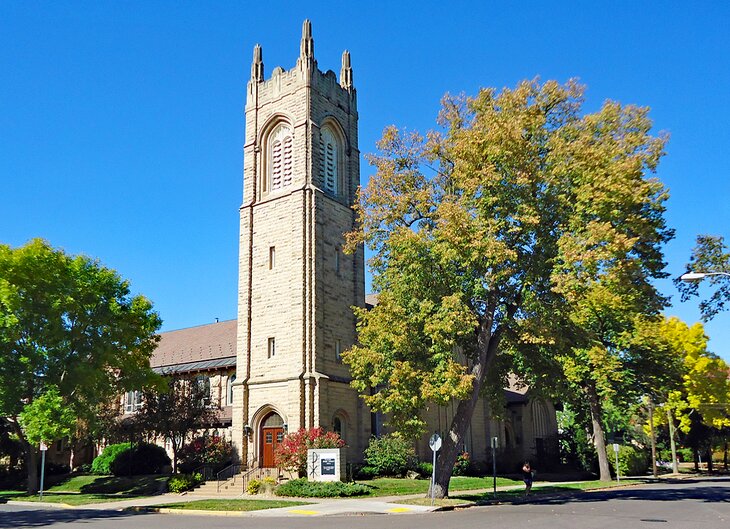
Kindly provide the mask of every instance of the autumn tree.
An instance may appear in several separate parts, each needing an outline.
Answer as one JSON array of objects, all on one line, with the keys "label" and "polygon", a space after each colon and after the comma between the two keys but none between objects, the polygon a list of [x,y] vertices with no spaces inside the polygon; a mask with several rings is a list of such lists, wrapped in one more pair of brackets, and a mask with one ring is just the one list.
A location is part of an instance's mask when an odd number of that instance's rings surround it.
[{"label": "autumn tree", "polygon": [[[718,313],[727,309],[727,305],[730,301],[730,252],[724,242],[724,238],[718,236],[702,235],[697,237],[697,242],[685,271],[706,274],[702,281],[706,280],[713,291],[711,295],[699,303],[703,321],[709,321]],[[686,282],[676,278],[674,283],[680,291],[682,301],[686,301],[694,297],[700,296],[700,280]]]},{"label": "autumn tree", "polygon": [[[701,324],[697,323],[690,327],[676,318],[671,318],[668,323],[667,331],[676,349],[683,354],[685,371],[681,388],[671,393],[668,403],[668,408],[679,422],[679,428],[687,435],[693,430],[706,432],[708,438],[704,440],[706,445],[712,446],[712,434],[730,427],[730,366],[721,358],[707,349],[708,339]],[[669,421],[670,427],[674,421]]]},{"label": "autumn tree", "polygon": [[[485,88],[475,97],[445,97],[439,123],[444,130],[423,136],[389,127],[378,144],[381,153],[371,159],[376,168],[356,207],[362,229],[349,235],[350,249],[362,242],[374,253],[370,261],[380,302],[372,311],[358,310],[359,344],[342,356],[352,371],[353,385],[373,409],[390,414],[392,427],[407,436],[419,435],[426,428],[422,412],[428,404],[458,403],[437,463],[435,496],[447,496],[450,476],[480,395],[499,390],[511,365],[500,353],[528,343],[547,345],[558,340],[555,326],[565,324],[587,355],[606,356],[606,347],[592,330],[583,329],[590,319],[590,304],[604,296],[613,299],[611,288],[628,279],[649,292],[645,301],[654,313],[662,304],[654,301],[650,278],[659,276],[662,262],[659,246],[669,236],[662,219],[664,192],[660,183],[644,176],[655,169],[666,140],[651,136],[647,109],[607,102],[597,113],[581,116],[583,88],[571,81],[565,85],[532,81],[500,92]],[[624,268],[620,260],[630,257]]]},{"label": "autumn tree", "polygon": [[[7,418],[25,451],[28,473],[27,487],[29,492],[37,491],[38,434],[50,443],[69,432],[67,421],[70,412],[77,418],[93,422],[95,405],[113,398],[125,389],[142,386],[154,377],[149,367],[149,359],[157,341],[156,332],[162,322],[146,297],[130,295],[129,283],[112,270],[83,255],[74,256],[53,248],[44,240],[36,239],[17,249],[0,244],[0,414]],[[49,420],[54,417],[60,421],[55,434],[49,424],[43,427],[32,419],[36,412],[43,412]]]}]

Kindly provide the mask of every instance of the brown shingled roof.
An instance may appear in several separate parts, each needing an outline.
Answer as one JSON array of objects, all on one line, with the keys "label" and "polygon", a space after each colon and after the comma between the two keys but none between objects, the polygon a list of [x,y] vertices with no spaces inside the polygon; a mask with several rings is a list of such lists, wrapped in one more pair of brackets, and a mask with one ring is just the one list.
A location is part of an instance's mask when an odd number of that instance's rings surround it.
[{"label": "brown shingled roof", "polygon": [[166,332],[160,334],[161,339],[150,360],[150,364],[153,368],[234,357],[236,353],[237,319]]}]

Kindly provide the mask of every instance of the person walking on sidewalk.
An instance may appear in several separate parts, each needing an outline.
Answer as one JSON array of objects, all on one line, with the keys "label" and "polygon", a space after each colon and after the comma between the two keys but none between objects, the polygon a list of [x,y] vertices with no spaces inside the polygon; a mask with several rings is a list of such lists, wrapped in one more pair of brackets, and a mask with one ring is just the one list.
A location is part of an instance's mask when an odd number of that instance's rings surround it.
[{"label": "person walking on sidewalk", "polygon": [[525,461],[522,468],[523,480],[525,484],[525,496],[529,495],[532,487],[534,475],[534,471],[531,467],[530,461]]}]

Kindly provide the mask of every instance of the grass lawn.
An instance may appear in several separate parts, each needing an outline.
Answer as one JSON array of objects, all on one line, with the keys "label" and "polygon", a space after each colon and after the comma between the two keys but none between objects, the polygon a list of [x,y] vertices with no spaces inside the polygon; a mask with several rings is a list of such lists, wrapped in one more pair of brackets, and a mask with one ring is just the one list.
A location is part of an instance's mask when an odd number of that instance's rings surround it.
[{"label": "grass lawn", "polygon": [[171,509],[194,510],[229,511],[250,511],[286,507],[290,507],[306,505],[310,505],[310,503],[297,501],[269,500],[235,500],[201,500],[179,503],[164,504],[151,506],[151,508],[166,508]]},{"label": "grass lawn", "polygon": [[[79,505],[117,501],[152,495],[158,492],[168,477],[156,475],[125,477],[86,475],[77,475],[65,479],[50,487],[44,492],[43,502],[64,503],[71,505]],[[22,491],[0,491],[0,502],[9,500],[40,501],[38,494],[30,496]]]},{"label": "grass lawn", "polygon": [[[357,482],[371,488],[371,496],[403,495],[425,493],[428,491],[430,480],[424,479],[413,480],[394,478],[379,478],[371,480]],[[466,477],[451,477],[450,486],[450,491],[459,491],[491,488],[493,482],[491,477],[486,478]],[[516,485],[522,484],[521,481],[497,477],[497,487],[505,486]]]}]

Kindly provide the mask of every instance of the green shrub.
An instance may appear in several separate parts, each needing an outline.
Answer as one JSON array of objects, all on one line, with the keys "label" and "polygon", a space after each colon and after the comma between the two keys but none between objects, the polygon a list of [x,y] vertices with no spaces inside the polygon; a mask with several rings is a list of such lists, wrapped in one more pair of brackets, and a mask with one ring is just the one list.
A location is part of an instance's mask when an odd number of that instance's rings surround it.
[{"label": "green shrub", "polygon": [[123,443],[108,445],[101,454],[94,459],[92,463],[92,472],[95,474],[104,475],[108,475],[112,473],[111,466],[114,461],[120,453],[130,448],[130,443]]},{"label": "green shrub", "polygon": [[433,464],[429,462],[419,462],[416,469],[419,474],[422,478],[431,478],[433,473]]},{"label": "green shrub", "polygon": [[[641,450],[633,446],[620,446],[618,455],[620,475],[625,476],[641,475],[646,474],[650,466],[650,456],[647,450]],[[615,453],[609,452],[609,460],[611,467],[615,474]]]},{"label": "green shrub", "polygon": [[375,478],[377,474],[377,470],[373,467],[365,465],[357,469],[355,473],[357,479],[367,480]]},{"label": "green shrub", "polygon": [[677,450],[678,460],[685,462],[694,462],[694,454],[692,448],[678,448]]},{"label": "green shrub", "polygon": [[116,454],[116,456],[109,466],[111,473],[116,476],[120,476],[144,474],[156,474],[161,473],[162,469],[170,464],[170,460],[164,448],[153,444],[143,443],[139,443]]},{"label": "green shrub", "polygon": [[199,472],[194,474],[183,474],[172,476],[168,481],[168,491],[174,493],[181,493],[192,489],[202,482],[202,476]]},{"label": "green shrub", "polygon": [[249,482],[247,486],[247,492],[250,494],[269,493],[274,490],[277,482],[273,477],[266,476],[261,480],[254,479]]},{"label": "green shrub", "polygon": [[368,447],[365,451],[365,461],[368,466],[373,468],[376,476],[403,476],[410,469],[416,468],[416,458],[414,448],[410,442],[397,436],[388,435],[380,438],[372,438]]},{"label": "green shrub", "polygon": [[305,478],[298,479],[289,481],[278,486],[275,490],[275,494],[281,496],[304,497],[345,497],[366,495],[370,493],[370,488],[364,485],[355,483],[331,482],[310,482]]},{"label": "green shrub", "polygon": [[262,487],[262,481],[261,481],[257,479],[253,479],[251,480],[250,480],[247,486],[247,492],[250,494],[255,495],[253,494],[258,494],[260,490]]}]

